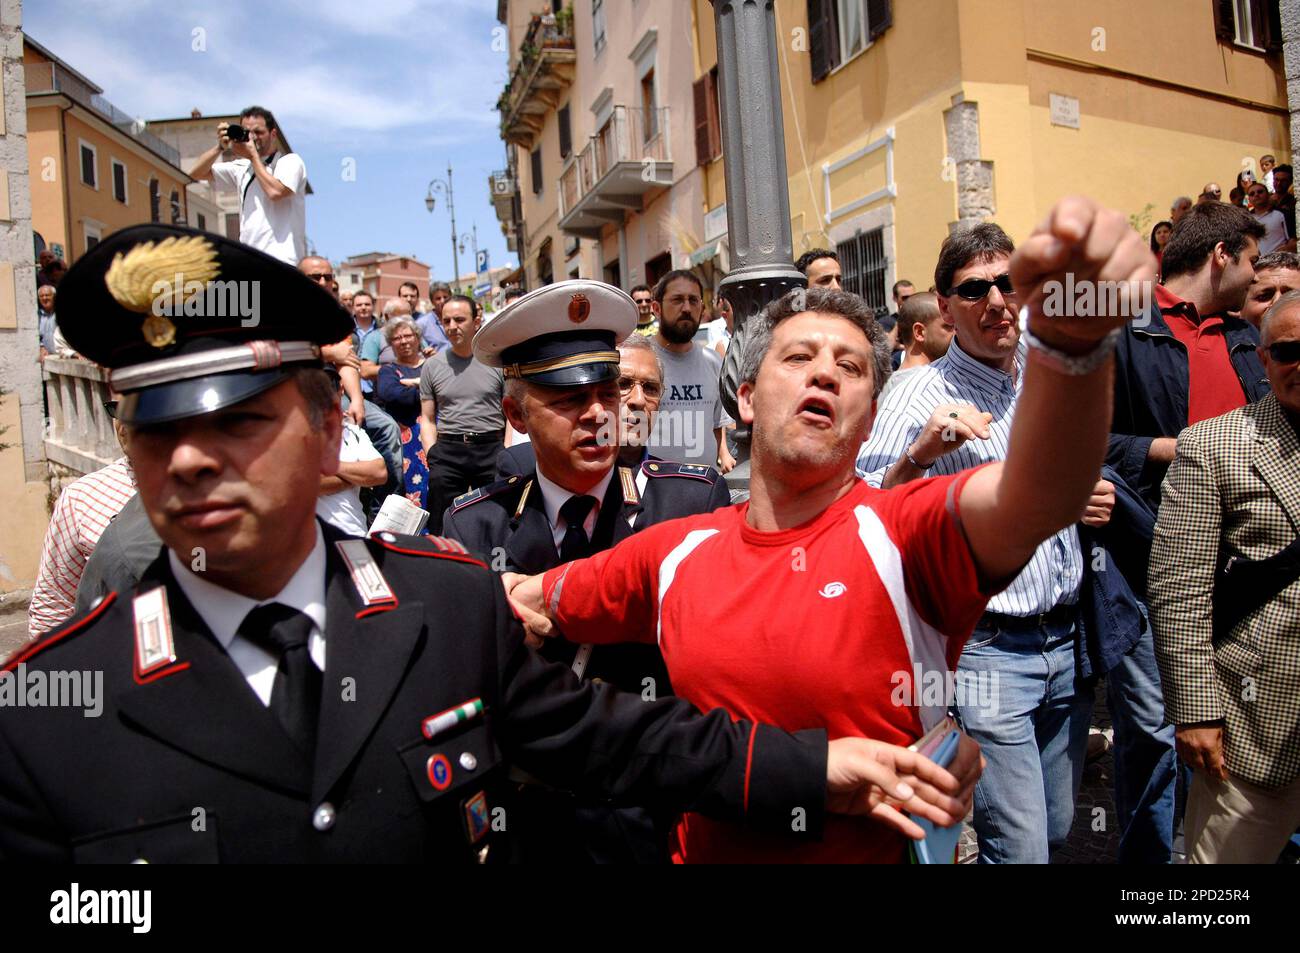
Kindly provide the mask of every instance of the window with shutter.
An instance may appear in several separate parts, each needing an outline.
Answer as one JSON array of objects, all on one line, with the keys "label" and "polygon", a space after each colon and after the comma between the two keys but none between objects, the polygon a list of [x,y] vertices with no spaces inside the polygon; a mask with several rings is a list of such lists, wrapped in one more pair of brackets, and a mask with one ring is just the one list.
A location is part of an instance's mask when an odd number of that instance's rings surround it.
[{"label": "window with shutter", "polygon": [[706,165],[712,158],[709,137],[708,94],[708,75],[693,83],[694,122],[697,165]]},{"label": "window with shutter", "polygon": [[1215,32],[1217,37],[1221,40],[1229,43],[1234,41],[1236,36],[1234,8],[1234,0],[1215,0],[1213,5]]},{"label": "window with shutter", "polygon": [[718,69],[715,65],[707,75],[708,87],[707,95],[709,124],[710,148],[710,158],[720,157],[722,150],[722,145],[720,125],[720,106],[718,84]]},{"label": "window with shutter", "polygon": [[1280,52],[1282,48],[1282,39],[1280,6],[1277,0],[1252,0],[1252,19],[1255,30],[1256,45],[1270,52]]},{"label": "window with shutter", "polygon": [[836,27],[835,0],[807,0],[808,24],[808,39],[813,83],[818,82],[830,73],[839,63],[839,39]]},{"label": "window with shutter", "polygon": [[570,117],[570,108],[567,104],[558,111],[557,116],[559,135],[560,155],[561,159],[567,158],[572,150],[571,122]]},{"label": "window with shutter", "polygon": [[93,188],[98,188],[97,175],[97,155],[94,147],[82,142],[80,148],[81,182]]},{"label": "window with shutter", "polygon": [[892,24],[892,15],[891,0],[867,0],[869,39],[873,40],[885,32]]},{"label": "window with shutter", "polygon": [[531,178],[532,190],[535,195],[539,195],[543,192],[542,169],[542,158],[540,147],[530,153],[531,167]]}]

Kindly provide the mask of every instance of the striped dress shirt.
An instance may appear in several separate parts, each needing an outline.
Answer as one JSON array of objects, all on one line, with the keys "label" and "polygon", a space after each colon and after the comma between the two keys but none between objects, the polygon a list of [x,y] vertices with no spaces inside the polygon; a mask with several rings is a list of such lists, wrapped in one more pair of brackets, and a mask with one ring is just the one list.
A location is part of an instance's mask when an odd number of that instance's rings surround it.
[{"label": "striped dress shirt", "polygon": [[[880,407],[870,435],[857,456],[857,470],[872,486],[880,487],[885,474],[917,437],[937,406],[947,403],[966,403],[992,415],[988,440],[973,439],[937,459],[929,475],[951,474],[1006,457],[1015,404],[1021,389],[1026,352],[1023,338],[1017,353],[1014,377],[980,363],[964,353],[955,337],[946,356],[912,374],[890,391]],[[989,601],[987,611],[1022,617],[1047,612],[1059,604],[1077,603],[1083,568],[1081,548],[1076,528],[1073,524],[1041,543],[1024,570],[1007,588]]]},{"label": "striped dress shirt", "polygon": [[134,474],[127,459],[123,457],[111,464],[76,480],[63,490],[56,501],[45,538],[40,564],[29,607],[29,635],[33,638],[60,625],[73,615],[78,585],[90,555],[109,522],[136,493]]}]

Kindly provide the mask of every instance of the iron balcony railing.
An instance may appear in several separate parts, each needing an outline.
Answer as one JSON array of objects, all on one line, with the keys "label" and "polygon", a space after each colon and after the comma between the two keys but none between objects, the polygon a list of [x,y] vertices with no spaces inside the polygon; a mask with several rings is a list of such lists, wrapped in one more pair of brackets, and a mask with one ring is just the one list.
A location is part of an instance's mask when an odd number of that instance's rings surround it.
[{"label": "iron balcony railing", "polygon": [[609,119],[597,134],[591,137],[588,144],[562,172],[560,194],[562,206],[561,216],[574,208],[617,164],[625,162],[644,163],[648,161],[663,162],[671,161],[669,138],[669,106],[645,109],[620,105],[614,107]]}]

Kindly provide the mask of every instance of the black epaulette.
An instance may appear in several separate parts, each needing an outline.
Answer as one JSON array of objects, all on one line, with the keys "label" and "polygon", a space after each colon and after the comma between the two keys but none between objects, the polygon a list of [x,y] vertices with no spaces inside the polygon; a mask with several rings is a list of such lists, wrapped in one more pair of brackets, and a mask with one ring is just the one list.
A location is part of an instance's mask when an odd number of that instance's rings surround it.
[{"label": "black epaulette", "polygon": [[0,672],[14,671],[19,664],[25,662],[51,647],[88,630],[93,622],[100,618],[117,599],[117,592],[110,592],[105,596],[83,617],[70,621],[59,627],[46,633],[15,651],[0,667]]},{"label": "black epaulette", "polygon": [[706,465],[687,464],[664,460],[650,460],[643,463],[642,470],[648,477],[664,477],[675,476],[701,480],[711,485],[716,482],[717,471]]},{"label": "black epaulette", "polygon": [[504,494],[511,490],[518,489],[525,478],[519,475],[514,475],[470,491],[455,498],[451,506],[451,511],[456,512],[477,502]]},{"label": "black epaulette", "polygon": [[440,536],[417,536],[401,535],[388,532],[381,532],[369,537],[369,542],[389,551],[402,554],[429,557],[440,557],[480,565],[484,565],[480,560],[470,555],[465,546],[457,540]]}]

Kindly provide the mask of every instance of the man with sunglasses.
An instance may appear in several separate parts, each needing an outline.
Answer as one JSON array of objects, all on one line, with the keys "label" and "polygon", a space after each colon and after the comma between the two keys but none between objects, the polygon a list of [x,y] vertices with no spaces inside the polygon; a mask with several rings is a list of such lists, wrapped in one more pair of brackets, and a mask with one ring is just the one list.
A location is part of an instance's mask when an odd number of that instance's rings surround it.
[{"label": "man with sunglasses", "polygon": [[[322,358],[337,370],[343,389],[342,407],[344,416],[355,425],[364,429],[374,447],[383,455],[388,473],[387,486],[367,494],[369,515],[373,518],[388,491],[401,486],[402,473],[400,431],[394,419],[387,412],[365,397],[368,382],[361,378],[362,363],[358,356],[359,325],[350,335],[337,343],[322,348]],[[298,262],[298,270],[337,299],[337,285],[331,264],[327,259],[317,256],[306,256]],[[368,292],[360,291],[355,295],[370,298]]]},{"label": "man with sunglasses", "polygon": [[1259,354],[1271,391],[1258,401],[1188,427],[1178,437],[1174,461],[1168,471],[1151,551],[1149,583],[1151,613],[1168,717],[1175,723],[1178,754],[1193,771],[1186,810],[1185,841],[1190,863],[1273,863],[1300,820],[1300,698],[1296,691],[1300,662],[1295,620],[1300,616],[1300,484],[1295,463],[1300,456],[1300,292],[1288,292],[1263,314]]},{"label": "man with sunglasses", "polygon": [[[474,357],[506,372],[504,411],[513,427],[529,436],[529,442],[502,454],[514,466],[529,449],[534,457],[529,469],[457,498],[443,516],[442,534],[459,541],[498,572],[540,573],[569,559],[601,551],[655,523],[711,511],[730,502],[725,482],[714,468],[672,462],[648,456],[645,449],[664,390],[663,372],[651,341],[634,333],[638,311],[630,296],[604,283],[578,279],[556,283],[527,294],[474,335]],[[666,857],[669,820],[635,808],[616,812],[532,787],[521,796],[521,859],[549,862],[662,862]],[[582,679],[606,682],[649,698],[672,692],[658,647],[649,645],[579,646],[556,640],[545,646],[546,658],[567,663]]]},{"label": "man with sunglasses", "polygon": [[[998,688],[989,704],[979,704],[977,690],[956,701],[964,729],[981,745],[988,762],[974,801],[981,863],[1044,863],[1069,835],[1085,754],[1093,696],[1076,683],[1076,647],[1083,559],[1077,528],[1071,524],[1039,544],[1025,567],[1006,589],[992,598],[965,645],[958,666],[957,681],[974,687],[996,675]],[[956,329],[946,355],[912,374],[884,399],[868,440],[858,455],[858,469],[872,485],[888,489],[928,476],[953,474],[994,461],[1006,459],[1026,361],[1018,315],[1020,304],[1009,273],[1015,244],[997,224],[985,223],[948,237],[940,251],[935,277],[940,312]],[[1105,522],[1114,498],[1109,484],[1099,480],[1088,506],[1088,519]]]},{"label": "man with sunglasses", "polygon": [[629,293],[636,304],[638,313],[636,333],[646,337],[652,337],[658,332],[658,324],[653,308],[653,293],[651,288],[644,284],[641,284],[633,287]]}]

